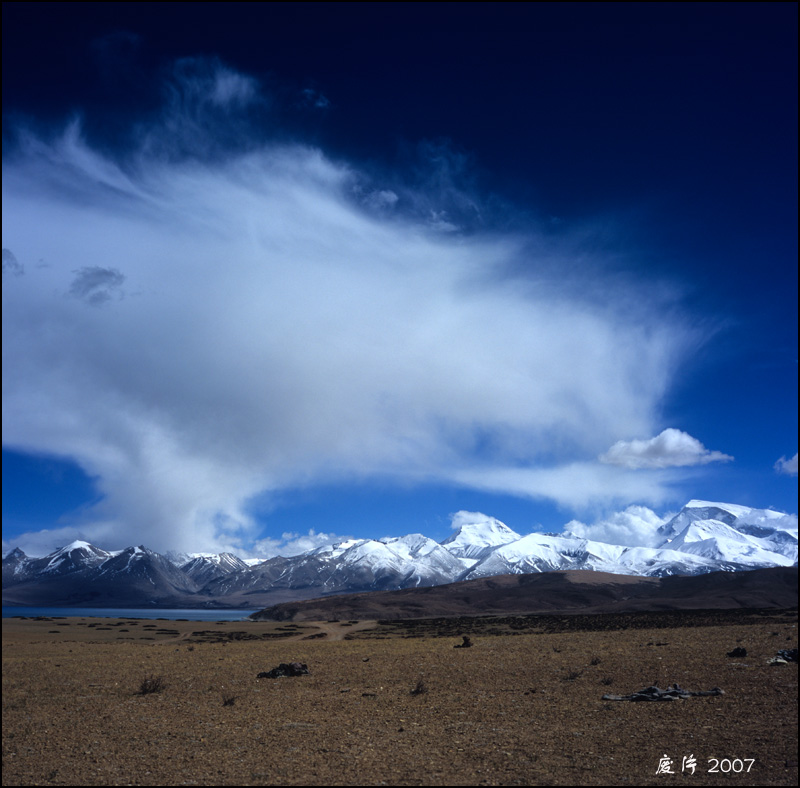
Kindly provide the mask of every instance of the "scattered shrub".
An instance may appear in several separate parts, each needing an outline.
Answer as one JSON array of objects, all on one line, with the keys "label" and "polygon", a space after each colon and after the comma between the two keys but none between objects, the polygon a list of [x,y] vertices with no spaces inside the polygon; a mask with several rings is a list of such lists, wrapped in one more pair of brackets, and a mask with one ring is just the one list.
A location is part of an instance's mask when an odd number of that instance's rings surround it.
[{"label": "scattered shrub", "polygon": [[163,692],[166,686],[163,676],[154,676],[147,676],[140,682],[139,694],[143,695]]},{"label": "scattered shrub", "polygon": [[424,694],[428,691],[427,687],[422,679],[419,679],[415,688],[410,691],[410,694],[413,696]]}]

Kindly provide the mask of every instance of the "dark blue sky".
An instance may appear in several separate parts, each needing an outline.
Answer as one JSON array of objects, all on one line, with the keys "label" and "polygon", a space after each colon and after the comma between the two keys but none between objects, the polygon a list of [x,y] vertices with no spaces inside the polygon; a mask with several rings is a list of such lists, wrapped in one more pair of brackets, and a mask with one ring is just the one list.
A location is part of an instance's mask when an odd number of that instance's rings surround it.
[{"label": "dark blue sky", "polygon": [[[401,470],[375,459],[374,476],[362,468],[373,457],[367,422],[353,428],[364,440],[356,453],[342,437],[285,481],[265,468],[265,492],[220,492],[220,511],[199,529],[203,542],[238,506],[254,518],[260,533],[233,531],[217,540],[281,539],[281,534],[315,532],[377,536],[419,530],[442,539],[451,511],[481,508],[521,531],[539,526],[556,531],[574,515],[589,521],[619,507],[623,492],[588,506],[563,494],[546,495],[544,482],[474,482],[479,468],[553,469],[599,456],[616,441],[650,440],[669,427],[734,460],[672,462],[657,494],[633,484],[630,501],[665,511],[695,497],[797,511],[796,476],[776,472],[774,464],[797,451],[797,5],[790,3],[283,4],[160,4],[5,3],[3,13],[3,158],[31,176],[30,138],[53,145],[70,121],[79,118],[85,147],[125,168],[140,155],[147,130],[158,127],[164,145],[165,107],[193,112],[191,89],[219,68],[247,79],[258,95],[236,105],[217,103],[202,150],[193,136],[172,130],[170,158],[222,163],[240,152],[298,144],[318,150],[337,168],[358,173],[361,195],[390,195],[404,221],[455,231],[462,245],[513,240],[525,249],[496,264],[507,282],[549,281],[561,301],[591,302],[594,317],[607,305],[615,329],[626,314],[618,355],[624,358],[636,332],[635,311],[660,314],[658,326],[641,317],[642,343],[672,325],[695,332],[680,342],[679,358],[652,373],[666,379],[646,395],[650,434],[631,430],[577,449],[575,439],[537,424],[529,436],[538,450],[512,448],[504,432],[532,427],[513,410],[466,409],[457,429],[426,455],[434,466],[446,455],[450,470],[438,475],[418,455]],[[136,526],[125,523],[124,501],[97,446],[89,449],[47,429],[46,404],[37,424],[4,404],[4,549],[21,533],[69,527],[132,541]],[[27,279],[39,255],[4,204],[4,246],[20,259]],[[109,372],[98,390],[132,391],[136,386]],[[42,342],[27,336],[12,357],[36,358]],[[149,390],[129,399],[158,412],[159,395]],[[132,284],[133,269],[97,263],[87,251],[86,266],[103,271],[120,269]],[[449,415],[426,399],[425,419],[448,420]],[[399,400],[405,414],[418,405],[415,395]],[[175,526],[182,545],[194,526]],[[466,465],[462,438],[473,426]],[[100,512],[88,506],[104,496],[109,504]],[[182,431],[167,432],[188,452]],[[22,376],[15,359],[4,375]],[[564,365],[583,362],[569,350]],[[521,356],[506,371],[516,375]]]}]

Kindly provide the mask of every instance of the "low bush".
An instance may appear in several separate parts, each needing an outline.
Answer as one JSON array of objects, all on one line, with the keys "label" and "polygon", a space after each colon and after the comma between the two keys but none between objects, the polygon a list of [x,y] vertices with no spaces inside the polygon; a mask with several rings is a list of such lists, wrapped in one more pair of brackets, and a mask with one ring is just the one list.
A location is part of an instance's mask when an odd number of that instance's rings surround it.
[{"label": "low bush", "polygon": [[163,676],[154,676],[150,675],[142,679],[139,689],[139,694],[143,695],[163,692],[166,686]]}]

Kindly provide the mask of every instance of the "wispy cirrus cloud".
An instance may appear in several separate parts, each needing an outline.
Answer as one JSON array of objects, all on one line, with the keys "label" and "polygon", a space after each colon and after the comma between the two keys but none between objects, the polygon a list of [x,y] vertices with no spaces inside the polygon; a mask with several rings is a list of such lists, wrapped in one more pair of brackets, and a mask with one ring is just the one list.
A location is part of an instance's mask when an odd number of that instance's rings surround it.
[{"label": "wispy cirrus cloud", "polygon": [[[434,481],[555,500],[567,507],[624,498],[657,502],[669,497],[669,478],[631,473],[637,467],[665,468],[728,458],[674,429],[650,441],[615,444],[601,464],[592,459],[620,435],[651,434],[674,370],[699,335],[664,306],[664,291],[635,282],[606,284],[591,258],[573,255],[574,239],[548,240],[546,260],[537,255],[544,242],[532,231],[461,232],[453,214],[480,210],[465,188],[454,190],[451,168],[440,178],[421,179],[416,195],[387,176],[384,184],[310,146],[236,136],[250,125],[235,114],[265,100],[256,82],[216,64],[183,62],[176,70],[164,118],[137,131],[138,144],[112,155],[92,148],[75,123],[51,143],[29,136],[3,163],[3,241],[18,264],[44,259],[50,264],[8,279],[3,289],[4,443],[18,449],[72,458],[97,481],[103,500],[81,515],[80,534],[119,533],[118,543],[143,542],[156,549],[241,549],[261,535],[248,503],[256,496],[316,483],[375,478],[409,483]],[[566,268],[582,276],[560,277]]]},{"label": "wispy cirrus cloud", "polygon": [[653,474],[641,474],[627,467],[615,467],[592,461],[577,461],[533,466],[529,465],[477,464],[451,471],[450,478],[466,487],[496,493],[510,494],[529,499],[554,502],[565,510],[586,512],[622,505],[632,500],[646,501],[651,504],[663,504],[675,498],[673,485],[676,480],[665,469]]}]

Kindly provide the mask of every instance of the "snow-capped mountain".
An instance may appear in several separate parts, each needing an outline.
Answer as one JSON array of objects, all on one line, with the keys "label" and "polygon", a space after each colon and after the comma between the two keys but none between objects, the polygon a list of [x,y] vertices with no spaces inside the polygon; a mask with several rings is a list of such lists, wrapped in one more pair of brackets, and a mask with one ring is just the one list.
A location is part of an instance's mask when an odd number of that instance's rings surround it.
[{"label": "snow-capped mountain", "polygon": [[[117,582],[124,577],[127,584],[144,584],[144,588],[149,591],[157,589],[167,592],[187,592],[192,593],[199,588],[189,575],[173,565],[170,561],[159,554],[143,546],[127,548],[112,556],[95,568],[91,576],[93,581]],[[147,583],[153,588],[148,588]]]},{"label": "snow-capped mountain", "polygon": [[741,532],[719,520],[708,519],[696,521],[687,526],[680,534],[668,543],[671,549],[717,561],[725,561],[764,566],[773,565],[779,557],[785,559],[784,565],[790,565],[794,562],[788,557],[766,547],[761,539]]},{"label": "snow-capped mountain", "polygon": [[671,520],[658,530],[664,538],[659,546],[722,561],[739,561],[753,568],[775,565],[794,565],[798,559],[798,529],[796,516],[786,515],[772,510],[756,509],[735,505],[692,500]]},{"label": "snow-capped mountain", "polygon": [[534,533],[490,550],[459,579],[471,579],[502,574],[518,574],[570,569],[585,569],[622,574],[647,576],[692,575],[715,571],[763,568],[774,566],[791,566],[797,563],[797,519],[769,510],[758,510],[742,506],[693,500],[657,531],[658,546],[654,548],[610,545],[573,536],[553,536]]},{"label": "snow-capped mountain", "polygon": [[495,518],[464,512],[455,515],[456,531],[441,543],[419,534],[383,539],[354,539],[317,548],[296,556],[274,558],[252,565],[231,554],[197,554],[180,566],[141,545],[111,554],[85,542],[75,542],[43,558],[31,559],[15,549],[2,560],[5,604],[79,604],[255,607],[283,601],[346,593],[422,587],[508,574],[526,574],[575,569],[639,576],[699,575],[722,570],[737,571],[797,564],[797,516],[730,504],[690,501],[676,516],[659,527],[647,547],[620,546],[584,539],[568,532],[558,535],[535,533],[522,536]]},{"label": "snow-capped mountain", "polygon": [[5,604],[62,605],[68,606],[94,604],[129,606],[146,605],[176,606],[195,594],[199,588],[192,579],[164,557],[142,546],[109,553],[84,542],[71,544],[41,559],[27,559],[19,579],[7,577],[4,565],[3,596]]},{"label": "snow-capped mountain", "polygon": [[181,570],[190,577],[201,587],[216,579],[241,570],[245,570],[249,567],[242,559],[229,552],[224,552],[219,554],[204,554],[196,555],[180,566]]},{"label": "snow-capped mountain", "polygon": [[461,579],[472,579],[502,574],[524,574],[559,570],[578,569],[644,576],[662,576],[674,574],[696,574],[737,567],[722,566],[708,558],[667,549],[663,550],[638,547],[622,547],[573,537],[569,538],[532,534],[505,546],[498,548],[464,574]]},{"label": "snow-capped mountain", "polygon": [[707,502],[700,500],[690,500],[677,515],[658,529],[657,534],[661,539],[659,546],[664,546],[680,535],[685,528],[696,522],[715,520],[733,527],[739,532],[761,537],[787,532],[797,540],[797,516],[788,515],[768,509],[756,509],[734,504]]},{"label": "snow-capped mountain", "polygon": [[327,558],[329,572],[324,585],[331,590],[353,586],[355,590],[375,590],[379,588],[402,588],[433,585],[448,581],[442,578],[456,578],[463,570],[463,564],[440,544],[420,534],[412,534],[403,537],[380,540],[357,540],[338,546],[326,556],[325,547],[314,551],[316,558]]},{"label": "snow-capped mountain", "polygon": [[504,545],[518,541],[522,537],[496,518],[476,519],[474,517],[461,522],[455,533],[441,543],[453,556],[463,559],[469,559],[469,566],[488,556],[496,549]]},{"label": "snow-capped mountain", "polygon": [[18,583],[22,582],[30,577],[29,568],[31,560],[20,548],[15,548],[2,558],[2,576],[3,588]]},{"label": "snow-capped mountain", "polygon": [[42,558],[30,558],[17,548],[12,551],[3,560],[3,587],[36,578],[55,578],[83,571],[99,565],[114,555],[81,540],[77,540]]},{"label": "snow-capped mountain", "polygon": [[465,565],[434,540],[418,534],[382,540],[361,539],[323,546],[290,558],[278,557],[270,559],[244,572],[233,573],[208,584],[200,593],[215,598],[220,596],[250,598],[258,594],[275,594],[285,598],[288,590],[306,597],[328,594],[434,585],[455,580],[465,570]]},{"label": "snow-capped mountain", "polygon": [[30,568],[33,572],[53,576],[63,575],[97,566],[113,556],[114,554],[102,550],[87,542],[81,540],[77,540],[42,559],[31,561]]}]

